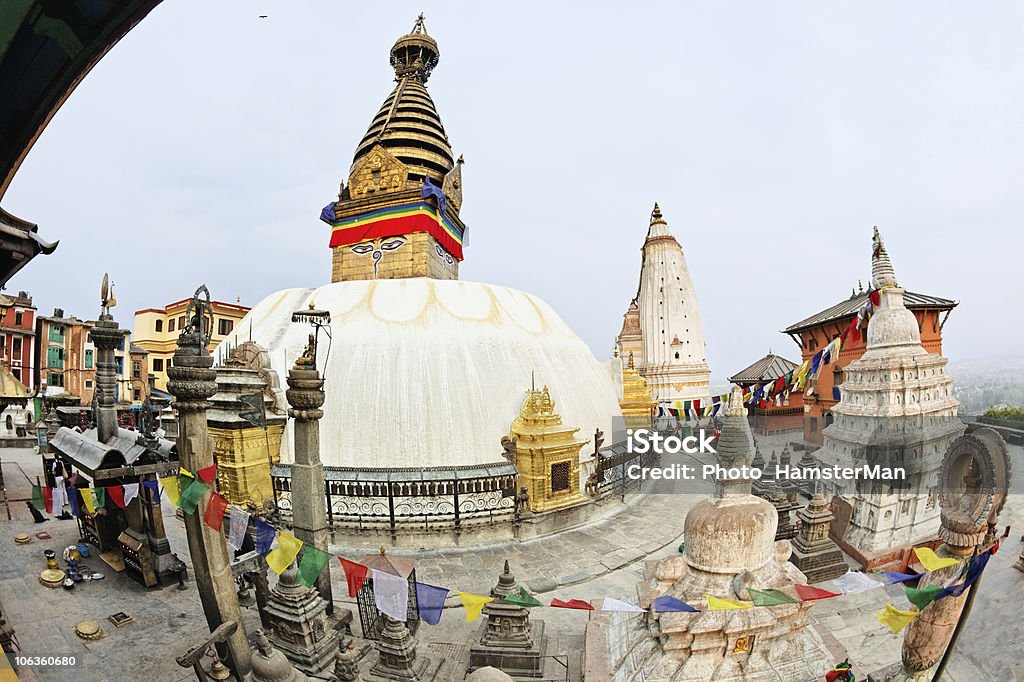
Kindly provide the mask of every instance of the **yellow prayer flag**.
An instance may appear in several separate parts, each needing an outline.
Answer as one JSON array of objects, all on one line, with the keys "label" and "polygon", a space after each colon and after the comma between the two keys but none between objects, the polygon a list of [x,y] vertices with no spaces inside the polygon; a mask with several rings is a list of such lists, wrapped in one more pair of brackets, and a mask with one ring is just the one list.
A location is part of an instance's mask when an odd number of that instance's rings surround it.
[{"label": "yellow prayer flag", "polygon": [[887,604],[884,610],[877,615],[877,620],[888,627],[894,634],[898,633],[918,615],[919,611],[904,611],[897,609],[891,604]]},{"label": "yellow prayer flag", "polygon": [[709,611],[727,610],[748,609],[753,608],[751,603],[732,599],[715,597],[711,595],[705,595]]},{"label": "yellow prayer flag", "polygon": [[480,617],[483,606],[487,603],[493,601],[493,598],[485,596],[462,592],[460,590],[459,595],[466,612],[466,621],[471,623]]},{"label": "yellow prayer flag", "polygon": [[934,571],[957,564],[959,560],[955,558],[939,558],[932,549],[925,547],[916,547],[914,551],[918,559],[927,571]]},{"label": "yellow prayer flag", "polygon": [[179,475],[182,475],[191,478],[195,478],[195,477],[191,472],[186,469],[179,469]]},{"label": "yellow prayer flag", "polygon": [[292,564],[299,552],[303,544],[301,540],[287,533],[281,531],[277,531],[277,535],[278,547],[267,554],[266,559],[267,564],[276,574],[280,575],[288,566]]},{"label": "yellow prayer flag", "polygon": [[165,493],[173,506],[177,507],[180,496],[180,488],[179,481],[177,476],[167,476],[159,479]]},{"label": "yellow prayer flag", "polygon": [[95,498],[92,489],[81,489],[83,503],[88,513],[93,515],[95,512]]}]

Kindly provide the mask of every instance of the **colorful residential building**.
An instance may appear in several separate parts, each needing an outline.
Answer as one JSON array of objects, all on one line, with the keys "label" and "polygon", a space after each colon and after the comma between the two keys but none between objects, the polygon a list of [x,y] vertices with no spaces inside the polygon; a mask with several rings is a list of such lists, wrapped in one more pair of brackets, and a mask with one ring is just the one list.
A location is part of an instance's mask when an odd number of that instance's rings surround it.
[{"label": "colorful residential building", "polygon": [[20,290],[16,296],[0,294],[0,359],[10,372],[17,379],[27,388],[31,390],[37,385],[34,361],[36,349],[36,327],[35,323],[36,309],[29,294]]}]

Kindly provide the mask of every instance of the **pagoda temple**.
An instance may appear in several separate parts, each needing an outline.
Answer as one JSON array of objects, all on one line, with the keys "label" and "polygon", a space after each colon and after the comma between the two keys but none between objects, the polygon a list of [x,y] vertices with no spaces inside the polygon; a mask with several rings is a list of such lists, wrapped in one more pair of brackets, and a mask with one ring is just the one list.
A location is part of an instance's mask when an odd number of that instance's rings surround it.
[{"label": "pagoda temple", "polygon": [[647,236],[643,246],[639,288],[624,317],[623,329],[616,341],[616,347],[621,358],[634,351],[638,370],[647,382],[658,402],[681,400],[710,400],[710,371],[708,367],[700,309],[681,245],[672,234],[656,202],[652,212]]}]

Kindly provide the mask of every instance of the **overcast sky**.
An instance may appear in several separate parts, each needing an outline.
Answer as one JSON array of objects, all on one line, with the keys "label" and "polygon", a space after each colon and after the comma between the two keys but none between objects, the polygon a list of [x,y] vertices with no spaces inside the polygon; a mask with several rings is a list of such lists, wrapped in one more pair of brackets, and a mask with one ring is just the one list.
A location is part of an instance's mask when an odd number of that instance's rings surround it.
[{"label": "overcast sky", "polygon": [[428,85],[456,154],[465,154],[463,218],[472,234],[460,277],[519,288],[547,300],[604,361],[637,284],[641,247],[654,200],[684,247],[703,313],[709,361],[718,382],[772,349],[798,360],[798,347],[778,330],[848,296],[859,278],[868,281],[871,225],[880,225],[902,286],[961,301],[945,328],[945,354],[955,360],[1007,354],[1024,329],[1018,308],[1024,259],[1021,223],[1024,176],[1024,7],[1018,3],[567,3],[483,3],[167,0],[114,48],[76,90],[37,142],[3,200],[4,209],[39,224],[42,236],[62,242],[54,255],[37,258],[8,284],[8,290],[28,289],[41,310],[95,317],[102,272],[116,281],[121,323],[130,326],[132,311],[185,298],[203,281],[216,298],[252,305],[275,289],[329,283],[328,229],[317,217],[347,173],[356,145],[394,83],[388,50],[422,10],[442,55]]}]

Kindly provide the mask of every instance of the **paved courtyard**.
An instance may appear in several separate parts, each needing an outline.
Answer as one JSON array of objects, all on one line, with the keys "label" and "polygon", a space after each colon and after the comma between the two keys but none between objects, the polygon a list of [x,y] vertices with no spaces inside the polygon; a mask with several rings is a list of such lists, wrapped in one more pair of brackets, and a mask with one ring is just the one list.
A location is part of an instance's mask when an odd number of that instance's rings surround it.
[{"label": "paved courtyard", "polygon": [[[82,663],[75,671],[38,670],[36,680],[119,680],[143,678],[150,682],[170,682],[193,679],[192,673],[177,666],[173,659],[208,632],[195,588],[147,590],[92,558],[86,563],[108,575],[103,581],[82,584],[71,592],[43,588],[35,577],[44,566],[42,549],[60,550],[78,539],[76,522],[52,520],[34,525],[25,504],[31,490],[23,473],[34,478],[39,471],[39,457],[30,451],[0,450],[13,518],[12,522],[0,511],[0,599],[27,654],[76,655]],[[685,513],[701,496],[657,494],[634,498],[628,506],[585,527],[532,541],[469,549],[416,552],[419,581],[486,595],[507,558],[516,576],[545,603],[554,598],[595,600],[606,596],[634,601],[645,563],[678,552]],[[1014,529],[1003,549],[989,564],[970,620],[946,679],[959,681],[1024,679],[1017,653],[1024,648],[1024,618],[1020,614],[1024,585],[1024,573],[1012,569],[1024,528],[1024,498],[1012,497],[1002,519]],[[898,585],[820,602],[813,607],[816,623],[834,634],[833,650],[848,653],[862,680],[869,672],[898,661],[901,636],[892,635],[874,619],[888,600],[903,609],[908,605]],[[440,626],[425,625],[419,629],[420,651],[443,664],[440,679],[458,679],[458,662],[480,624],[466,623],[458,597],[450,597]],[[569,665],[571,680],[577,680],[587,612],[547,608],[534,611],[534,618],[543,618],[552,637],[548,653]],[[100,621],[107,636],[94,642],[83,642],[73,634],[74,625],[84,619]],[[182,522],[170,516],[166,525],[173,550],[189,563]],[[331,562],[336,605],[357,611],[345,589],[340,564]],[[48,530],[55,538],[22,546],[12,543],[15,533]],[[131,614],[136,623],[117,629],[105,619],[117,610]],[[254,609],[245,610],[249,632],[259,626]],[[365,551],[337,548],[333,550],[357,560]],[[1021,462],[1020,447],[1014,449],[1015,461]],[[549,665],[562,669],[554,657]]]}]

